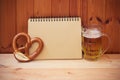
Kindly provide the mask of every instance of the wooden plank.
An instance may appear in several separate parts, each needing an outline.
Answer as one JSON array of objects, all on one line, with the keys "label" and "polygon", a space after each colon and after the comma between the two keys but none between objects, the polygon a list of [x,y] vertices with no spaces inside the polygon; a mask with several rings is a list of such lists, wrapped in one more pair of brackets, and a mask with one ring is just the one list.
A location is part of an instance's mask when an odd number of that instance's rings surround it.
[{"label": "wooden plank", "polygon": [[12,69],[8,68],[2,68],[0,69],[1,75],[0,73],[1,80],[10,80],[8,79],[17,80],[37,80],[35,79],[44,80],[95,80],[93,79],[98,80],[119,80],[120,78],[119,74],[120,70],[120,68],[116,69],[117,68],[113,69],[115,68],[93,68],[85,69],[87,68],[77,69],[73,69],[69,68],[63,69],[41,69],[37,68],[35,69],[31,68],[33,69],[15,68]]},{"label": "wooden plank", "polygon": [[12,40],[16,32],[16,22],[15,18],[16,18],[15,14],[16,0],[0,0],[0,52],[12,52]]},{"label": "wooden plank", "polygon": [[[17,30],[16,28],[17,33],[24,32],[28,33],[26,32],[28,32],[28,18],[33,17],[33,2],[34,4],[33,0],[17,0],[16,6],[17,4],[16,13],[17,23],[16,21],[17,25]],[[18,45],[21,46],[22,46],[26,43],[26,39],[24,38],[20,38],[18,41]]]},{"label": "wooden plank", "polygon": [[16,9],[17,13],[16,12],[17,16],[16,14],[17,20],[17,33],[22,32],[27,32],[27,28],[28,30],[27,25],[28,27],[27,22],[28,22],[28,18],[33,17],[33,0],[17,0],[17,11]]},{"label": "wooden plank", "polygon": [[104,54],[101,58],[96,61],[89,61],[84,59],[78,60],[36,60],[26,63],[28,62],[24,63],[21,63],[16,60],[13,55],[14,54],[0,54],[0,67],[16,68],[27,68],[25,69],[30,68],[39,68],[43,69],[44,68],[48,69],[48,68],[52,69],[57,68],[75,68],[73,69],[77,68],[75,69],[80,68],[120,68],[120,62],[119,64],[120,60],[120,54]]},{"label": "wooden plank", "polygon": [[70,14],[69,12],[70,16],[81,16],[81,0],[70,0],[69,4],[70,8],[69,6],[70,10]]},{"label": "wooden plank", "polygon": [[103,22],[105,19],[105,0],[88,0],[88,23],[91,24],[103,24]]},{"label": "wooden plank", "polygon": [[82,25],[83,27],[87,25],[88,25],[88,0],[81,0],[81,13]]},{"label": "wooden plank", "polygon": [[50,17],[51,15],[51,0],[34,0],[34,16],[37,17]]},{"label": "wooden plank", "polygon": [[55,16],[59,17],[57,16],[69,16],[69,0],[52,0],[52,5],[51,3],[52,8],[51,6],[52,10],[52,14],[53,18]]},{"label": "wooden plank", "polygon": [[[120,54],[106,54],[101,57],[98,61],[87,61],[83,59],[81,60],[38,60],[26,63],[21,63],[16,61],[13,55],[14,54],[0,54],[0,76],[1,80],[10,80],[8,79],[17,80],[34,80],[39,78],[41,80],[63,80],[67,79],[72,80],[90,80],[94,79],[101,80],[119,80],[120,76],[119,77],[120,67]],[[88,75],[89,74],[91,75]]]},{"label": "wooden plank", "polygon": [[120,52],[120,35],[119,37],[120,31],[120,8],[119,10],[120,6],[120,0],[106,0],[106,21],[105,26],[106,24],[105,31],[108,35],[109,33],[109,35],[111,39],[111,43],[112,41],[111,46],[109,50],[109,51],[114,52]]}]

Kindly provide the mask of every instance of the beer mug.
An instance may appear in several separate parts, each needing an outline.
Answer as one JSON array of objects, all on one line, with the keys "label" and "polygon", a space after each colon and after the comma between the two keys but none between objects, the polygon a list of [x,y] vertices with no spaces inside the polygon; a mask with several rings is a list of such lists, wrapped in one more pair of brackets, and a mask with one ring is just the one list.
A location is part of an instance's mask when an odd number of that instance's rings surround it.
[{"label": "beer mug", "polygon": [[[82,29],[82,49],[84,53],[84,58],[88,60],[96,60],[107,51],[110,45],[110,39],[108,35],[103,33],[102,32],[100,27],[98,26],[100,25],[89,25],[91,26],[87,26],[87,27]],[[108,39],[108,44],[106,48],[104,49],[103,50],[102,43],[102,37],[106,37],[107,41]]]}]

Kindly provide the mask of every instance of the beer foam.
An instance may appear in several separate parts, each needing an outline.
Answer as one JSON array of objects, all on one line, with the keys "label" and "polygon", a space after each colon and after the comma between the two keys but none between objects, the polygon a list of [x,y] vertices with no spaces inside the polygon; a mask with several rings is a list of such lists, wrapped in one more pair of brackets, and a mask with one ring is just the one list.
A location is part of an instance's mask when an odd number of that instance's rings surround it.
[{"label": "beer foam", "polygon": [[99,30],[95,29],[87,29],[84,33],[83,31],[83,36],[87,38],[97,38],[101,37],[101,32]]}]

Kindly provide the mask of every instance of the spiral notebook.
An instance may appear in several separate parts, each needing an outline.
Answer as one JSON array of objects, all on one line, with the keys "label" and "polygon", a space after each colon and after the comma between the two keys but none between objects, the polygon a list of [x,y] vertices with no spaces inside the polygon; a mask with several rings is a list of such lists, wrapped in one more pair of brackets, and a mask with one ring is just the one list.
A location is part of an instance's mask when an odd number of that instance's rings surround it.
[{"label": "spiral notebook", "polygon": [[[82,58],[81,37],[81,19],[78,17],[68,17],[64,18],[30,18],[28,21],[28,34],[32,37],[37,37],[41,38],[44,43],[44,46],[42,51],[36,59],[80,59]],[[34,51],[36,49],[37,43],[35,43],[32,45],[32,49],[31,47],[30,52]]]}]

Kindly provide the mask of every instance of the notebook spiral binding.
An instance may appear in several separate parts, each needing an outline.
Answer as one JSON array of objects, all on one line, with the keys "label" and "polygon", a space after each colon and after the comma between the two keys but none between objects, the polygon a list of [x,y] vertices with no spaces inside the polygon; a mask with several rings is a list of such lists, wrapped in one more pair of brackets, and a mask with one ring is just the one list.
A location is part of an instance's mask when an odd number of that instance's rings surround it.
[{"label": "notebook spiral binding", "polygon": [[80,18],[78,17],[63,17],[59,18],[30,18],[30,22],[46,22],[59,21],[79,21]]}]

